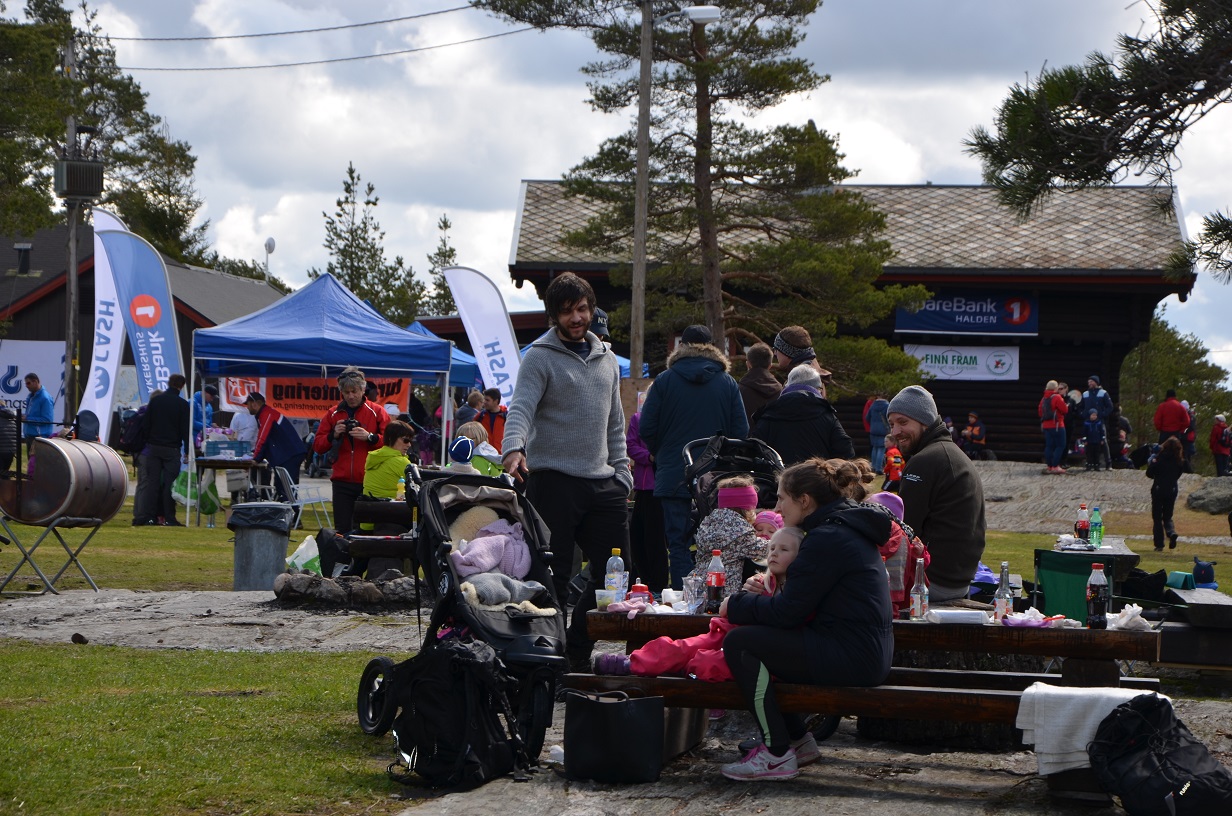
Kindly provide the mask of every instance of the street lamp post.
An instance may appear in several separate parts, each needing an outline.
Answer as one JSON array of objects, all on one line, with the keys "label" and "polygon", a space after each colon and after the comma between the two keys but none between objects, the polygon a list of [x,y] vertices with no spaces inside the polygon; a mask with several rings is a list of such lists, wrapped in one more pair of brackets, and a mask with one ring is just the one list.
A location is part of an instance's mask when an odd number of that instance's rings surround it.
[{"label": "street lamp post", "polygon": [[[650,0],[640,0],[641,12],[639,103],[636,140],[635,189],[633,237],[630,359],[631,374],[636,377],[641,376],[644,354],[646,269],[647,265],[647,223],[648,219],[651,83],[653,56],[653,26],[655,22]],[[691,6],[659,19],[663,20],[683,15],[693,23],[695,39],[707,24],[719,20],[720,10],[715,6]],[[707,128],[709,128],[709,110],[707,97]],[[721,328],[722,315],[720,310],[719,323]]]}]

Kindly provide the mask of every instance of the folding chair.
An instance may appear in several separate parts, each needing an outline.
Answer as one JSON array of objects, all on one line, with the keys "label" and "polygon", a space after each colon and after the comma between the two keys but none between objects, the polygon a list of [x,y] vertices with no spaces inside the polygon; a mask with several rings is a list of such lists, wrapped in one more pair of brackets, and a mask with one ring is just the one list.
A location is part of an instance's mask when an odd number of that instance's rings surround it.
[{"label": "folding chair", "polygon": [[[25,547],[8,521],[18,521],[5,514],[0,517],[0,525],[21,553],[22,557],[0,584],[0,594],[4,591],[24,564],[28,563],[45,586],[40,595],[49,592],[60,594],[54,587],[70,566],[76,566],[95,592],[100,590],[79,559],[81,553],[104,522],[99,518],[86,518],[63,516],[57,517],[47,525],[31,546]],[[52,578],[48,578],[33,558],[35,553],[48,536],[55,536],[69,557]],[[72,528],[90,528],[85,537],[74,549],[65,539],[61,531]]]},{"label": "folding chair", "polygon": [[[309,506],[313,511],[318,527],[331,527],[332,523],[324,499],[320,494],[318,488],[298,485],[292,481],[289,471],[284,467],[274,467],[274,474],[276,483],[279,487],[280,492],[288,498],[288,503],[295,507],[295,515],[292,527],[297,529],[302,519],[303,511],[305,506]],[[321,514],[324,514],[325,524],[321,524]]]}]

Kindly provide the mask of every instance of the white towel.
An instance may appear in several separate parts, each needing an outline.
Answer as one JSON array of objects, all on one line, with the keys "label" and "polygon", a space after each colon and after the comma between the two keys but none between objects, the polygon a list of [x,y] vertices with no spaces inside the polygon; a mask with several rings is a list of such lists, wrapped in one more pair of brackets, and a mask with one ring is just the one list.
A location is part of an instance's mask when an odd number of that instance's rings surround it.
[{"label": "white towel", "polygon": [[1075,768],[1089,767],[1087,748],[1102,720],[1117,706],[1145,692],[1133,689],[1056,686],[1037,682],[1023,692],[1015,725],[1023,731],[1023,741],[1035,747],[1039,774],[1045,775]]},{"label": "white towel", "polygon": [[989,617],[986,612],[979,610],[949,609],[931,609],[923,616],[927,622],[941,624],[970,624],[981,625],[989,623]]}]

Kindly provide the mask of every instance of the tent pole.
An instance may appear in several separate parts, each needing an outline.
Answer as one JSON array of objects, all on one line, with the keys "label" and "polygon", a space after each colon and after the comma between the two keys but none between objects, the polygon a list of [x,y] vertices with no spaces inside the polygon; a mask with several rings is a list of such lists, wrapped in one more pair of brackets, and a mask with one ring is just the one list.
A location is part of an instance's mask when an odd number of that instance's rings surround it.
[{"label": "tent pole", "polygon": [[[188,399],[190,410],[189,421],[190,443],[186,452],[188,458],[189,478],[189,487],[186,492],[186,517],[191,518],[194,504],[197,510],[196,520],[197,526],[200,526],[200,502],[194,503],[192,484],[195,471],[195,457],[196,441],[193,432],[193,424],[195,408],[195,401],[194,397],[196,384],[195,375],[195,355],[190,355],[189,390]],[[198,482],[196,490],[200,491],[201,486]]]}]

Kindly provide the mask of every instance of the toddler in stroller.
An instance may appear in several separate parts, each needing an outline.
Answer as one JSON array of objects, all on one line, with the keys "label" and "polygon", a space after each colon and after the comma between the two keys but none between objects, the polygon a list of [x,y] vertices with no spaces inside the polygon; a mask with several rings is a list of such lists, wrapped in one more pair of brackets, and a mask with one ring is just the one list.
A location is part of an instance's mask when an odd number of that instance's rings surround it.
[{"label": "toddler in stroller", "polygon": [[[518,687],[510,698],[527,755],[533,761],[541,751],[545,733],[551,722],[556,675],[566,668],[564,613],[552,590],[547,529],[531,503],[506,480],[473,475],[455,475],[426,482],[419,490],[420,520],[415,559],[435,600],[420,654],[453,637],[489,643]],[[392,725],[397,709],[398,669],[388,657],[372,660],[361,681],[357,703],[361,727],[368,733],[383,734]]]}]

